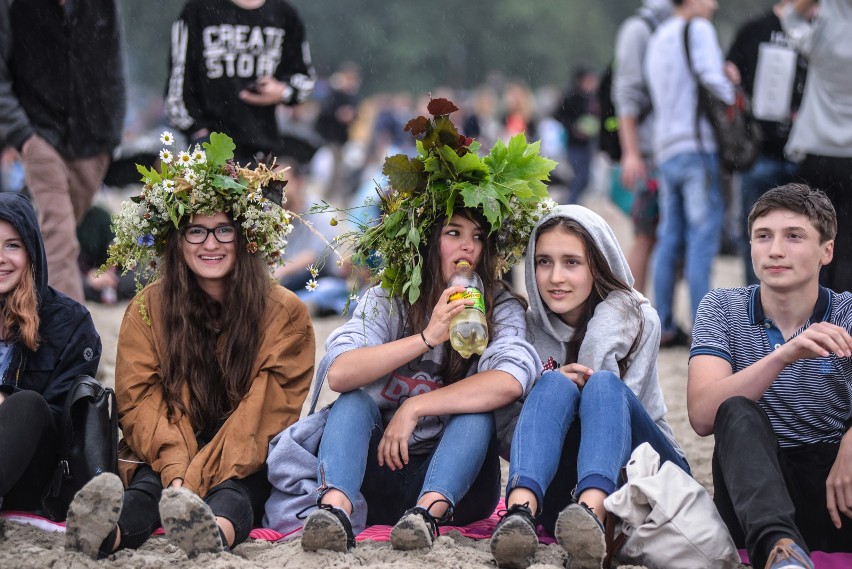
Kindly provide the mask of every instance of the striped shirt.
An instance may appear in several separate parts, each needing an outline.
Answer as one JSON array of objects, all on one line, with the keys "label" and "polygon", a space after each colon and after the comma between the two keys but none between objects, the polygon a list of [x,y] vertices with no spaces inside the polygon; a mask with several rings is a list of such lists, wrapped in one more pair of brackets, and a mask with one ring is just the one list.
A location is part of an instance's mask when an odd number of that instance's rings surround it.
[{"label": "striped shirt", "polygon": [[[831,354],[825,357],[800,360],[788,365],[757,402],[767,414],[781,447],[792,447],[824,442],[837,443],[852,424],[852,358],[841,358]],[[701,302],[697,313],[690,356],[710,355],[722,358],[729,362],[735,374],[770,354],[784,343],[782,333],[763,312],[759,284],[746,288],[716,289],[709,292]],[[797,336],[813,323],[825,321],[844,328],[852,334],[852,293],[838,293],[821,287],[811,318],[792,336]]]}]

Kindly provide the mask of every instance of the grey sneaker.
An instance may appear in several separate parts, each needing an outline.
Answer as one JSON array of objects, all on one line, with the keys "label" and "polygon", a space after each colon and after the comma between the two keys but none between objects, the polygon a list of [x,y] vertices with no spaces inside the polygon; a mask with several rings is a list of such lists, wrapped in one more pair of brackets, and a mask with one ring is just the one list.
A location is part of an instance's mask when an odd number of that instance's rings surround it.
[{"label": "grey sneaker", "polygon": [[532,564],[538,545],[538,537],[536,531],[536,522],[528,504],[517,504],[508,509],[495,529],[490,542],[490,549],[498,567],[506,569],[524,569]]},{"label": "grey sneaker", "polygon": [[184,488],[168,488],[163,491],[159,504],[159,511],[162,525],[168,541],[181,549],[191,558],[203,553],[219,553],[225,549],[215,517],[207,504],[196,493]]},{"label": "grey sneaker", "polygon": [[604,528],[595,514],[584,504],[572,503],[560,512],[555,527],[555,536],[558,542],[571,557],[569,565],[570,569],[601,569],[606,553],[606,548]]},{"label": "grey sneaker", "polygon": [[65,549],[82,553],[93,559],[98,559],[101,545],[116,527],[122,510],[124,493],[123,485],[119,477],[111,473],[103,473],[94,478],[78,491],[71,503],[67,514],[65,538]]},{"label": "grey sneaker", "polygon": [[430,548],[439,534],[438,527],[438,522],[427,509],[417,506],[406,511],[393,528],[390,535],[390,539],[393,549],[400,550],[410,550]]},{"label": "grey sneaker", "polygon": [[301,542],[304,551],[312,552],[321,549],[342,552],[347,552],[355,547],[355,540],[350,520],[342,510],[326,504],[319,504],[316,510],[309,515],[303,527]]}]

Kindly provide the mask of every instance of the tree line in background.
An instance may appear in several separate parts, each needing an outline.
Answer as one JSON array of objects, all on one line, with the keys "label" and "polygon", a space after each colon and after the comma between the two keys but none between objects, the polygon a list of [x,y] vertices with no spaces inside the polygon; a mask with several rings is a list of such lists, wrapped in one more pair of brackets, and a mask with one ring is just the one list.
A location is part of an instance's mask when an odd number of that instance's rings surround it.
[{"label": "tree line in background", "polygon": [[[582,62],[601,69],[612,56],[615,33],[620,23],[640,5],[640,0],[488,0],[409,2],[389,2],[385,0],[290,0],[304,19],[315,65],[320,75],[329,75],[342,61],[353,60],[363,67],[363,93],[405,90],[422,94],[444,84],[458,89],[482,84],[492,72],[528,82],[532,86],[567,84],[573,67]],[[164,91],[169,53],[170,26],[185,4],[180,0],[120,0],[125,27],[131,89],[160,93]],[[772,0],[723,0],[715,19],[723,49],[727,48],[738,25],[766,10],[773,4]]]}]

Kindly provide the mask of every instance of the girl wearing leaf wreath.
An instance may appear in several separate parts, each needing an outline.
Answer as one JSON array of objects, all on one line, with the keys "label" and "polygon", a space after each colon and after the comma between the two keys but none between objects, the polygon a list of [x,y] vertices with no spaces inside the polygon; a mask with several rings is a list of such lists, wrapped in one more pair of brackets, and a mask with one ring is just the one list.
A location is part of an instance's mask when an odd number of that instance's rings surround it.
[{"label": "girl wearing leaf wreath", "polygon": [[[395,524],[390,536],[393,548],[405,550],[430,547],[444,521],[464,524],[490,516],[500,496],[500,471],[492,411],[518,399],[528,388],[540,365],[525,337],[524,304],[498,277],[522,253],[526,235],[546,207],[544,182],[554,163],[538,156],[538,143],[528,145],[523,135],[498,145],[483,159],[476,155],[480,144],[459,135],[448,115],[457,108],[445,99],[433,99],[427,107],[433,118],[418,117],[405,126],[417,137],[418,156],[412,159],[399,155],[388,158],[384,167],[392,189],[382,198],[380,223],[359,234],[354,251],[361,260],[376,256],[384,261],[380,285],[368,290],[359,301],[352,319],[330,335],[317,375],[340,395],[331,408],[318,450],[318,507],[306,518],[301,543],[305,550],[329,549],[344,552],[354,547],[353,519],[357,530],[368,524]],[[450,298],[463,288],[445,286],[459,261],[467,261],[482,278],[490,340],[483,354],[466,360],[450,348],[449,321],[474,301]]]},{"label": "girl wearing leaf wreath", "polygon": [[[275,434],[298,419],[313,372],[316,342],[307,310],[293,293],[273,283],[268,269],[278,260],[290,227],[288,213],[281,207],[284,176],[262,164],[250,170],[232,163],[234,144],[228,136],[214,132],[204,147],[173,156],[167,147],[161,154],[162,170],[141,169],[146,184],[140,196],[124,204],[113,222],[117,237],[106,265],[153,267],[157,279],[143,289],[127,307],[119,334],[115,376],[119,418],[124,437],[119,453],[119,477],[108,473],[97,476],[76,495],[67,518],[66,548],[98,559],[119,549],[139,547],[161,524],[168,539],[191,557],[200,553],[225,551],[245,541],[252,527],[259,524],[270,489],[265,467],[268,443]],[[163,143],[171,144],[171,134],[164,133]]]},{"label": "girl wearing leaf wreath", "polygon": [[527,316],[528,333],[546,369],[524,401],[519,418],[516,409],[506,408],[498,414],[502,443],[511,440],[511,458],[506,500],[508,510],[491,537],[491,549],[499,568],[523,569],[532,563],[538,544],[536,526],[539,521],[571,555],[571,568],[600,568],[605,555],[604,524],[605,519],[604,498],[618,488],[621,470],[636,447],[648,441],[664,461],[671,461],[689,474],[689,465],[665,418],[666,409],[658,378],[657,361],[661,321],[647,299],[632,288],[633,279],[624,255],[611,228],[599,215],[581,206],[569,204],[542,218],[529,237],[525,275],[530,307]]},{"label": "girl wearing leaf wreath", "polygon": [[[43,240],[33,206],[24,197],[11,193],[0,193],[0,504],[4,510],[40,511],[44,506],[43,501],[60,460],[61,419],[64,403],[79,375],[95,377],[101,354],[101,342],[87,308],[48,285],[48,269]],[[65,512],[50,512],[61,520]]]}]

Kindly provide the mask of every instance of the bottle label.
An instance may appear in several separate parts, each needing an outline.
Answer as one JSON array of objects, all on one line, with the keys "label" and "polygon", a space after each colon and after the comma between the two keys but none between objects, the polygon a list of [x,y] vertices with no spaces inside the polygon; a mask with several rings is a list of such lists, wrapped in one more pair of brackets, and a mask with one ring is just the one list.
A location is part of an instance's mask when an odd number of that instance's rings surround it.
[{"label": "bottle label", "polygon": [[461,299],[470,299],[474,300],[474,305],[468,305],[464,308],[478,310],[484,314],[485,314],[485,304],[484,297],[478,289],[474,287],[467,287],[464,292],[454,293],[449,298],[450,301]]}]

